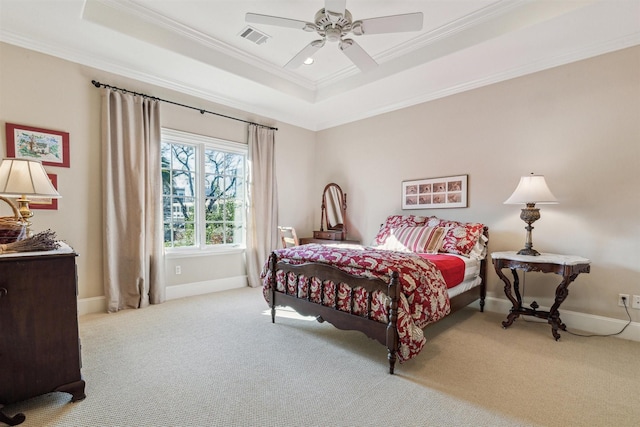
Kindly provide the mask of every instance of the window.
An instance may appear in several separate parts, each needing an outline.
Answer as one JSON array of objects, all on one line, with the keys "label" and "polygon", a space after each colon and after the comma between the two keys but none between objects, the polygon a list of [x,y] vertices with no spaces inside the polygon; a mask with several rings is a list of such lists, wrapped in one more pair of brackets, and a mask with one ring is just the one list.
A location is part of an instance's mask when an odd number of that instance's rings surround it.
[{"label": "window", "polygon": [[185,250],[201,250],[244,245],[246,225],[246,170],[247,146],[242,144],[163,128],[161,153],[163,189],[164,244],[166,249]]}]

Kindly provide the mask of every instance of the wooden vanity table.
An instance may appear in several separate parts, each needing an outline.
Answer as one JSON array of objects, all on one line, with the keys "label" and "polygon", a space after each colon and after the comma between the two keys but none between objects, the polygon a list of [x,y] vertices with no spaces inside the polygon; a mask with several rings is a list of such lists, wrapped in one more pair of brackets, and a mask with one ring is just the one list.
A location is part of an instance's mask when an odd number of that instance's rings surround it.
[{"label": "wooden vanity table", "polygon": [[301,245],[313,243],[318,244],[360,244],[360,241],[352,240],[347,240],[346,213],[347,204],[346,199],[346,195],[338,184],[334,183],[330,183],[325,186],[322,197],[321,212],[321,223],[320,230],[313,231],[313,237],[307,237],[299,239]]}]

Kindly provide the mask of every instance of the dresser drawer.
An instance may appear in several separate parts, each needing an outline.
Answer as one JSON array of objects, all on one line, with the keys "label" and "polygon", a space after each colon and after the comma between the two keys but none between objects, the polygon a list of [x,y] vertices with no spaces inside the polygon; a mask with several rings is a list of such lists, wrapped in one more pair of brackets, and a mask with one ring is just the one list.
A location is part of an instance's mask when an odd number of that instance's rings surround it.
[{"label": "dresser drawer", "polygon": [[340,231],[314,231],[312,236],[316,239],[331,240],[342,240],[342,232]]},{"label": "dresser drawer", "polygon": [[360,245],[361,242],[356,240],[340,240],[322,239],[318,239],[310,237],[300,238],[300,245],[315,243],[315,244],[334,245]]}]

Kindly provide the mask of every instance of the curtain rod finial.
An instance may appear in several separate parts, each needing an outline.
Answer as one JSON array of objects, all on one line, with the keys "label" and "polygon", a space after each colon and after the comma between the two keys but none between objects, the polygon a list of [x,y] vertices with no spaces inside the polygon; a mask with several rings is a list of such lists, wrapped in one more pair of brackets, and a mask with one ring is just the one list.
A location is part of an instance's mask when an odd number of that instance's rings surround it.
[{"label": "curtain rod finial", "polygon": [[91,83],[97,88],[98,88],[102,85],[100,83],[95,80],[92,80]]}]

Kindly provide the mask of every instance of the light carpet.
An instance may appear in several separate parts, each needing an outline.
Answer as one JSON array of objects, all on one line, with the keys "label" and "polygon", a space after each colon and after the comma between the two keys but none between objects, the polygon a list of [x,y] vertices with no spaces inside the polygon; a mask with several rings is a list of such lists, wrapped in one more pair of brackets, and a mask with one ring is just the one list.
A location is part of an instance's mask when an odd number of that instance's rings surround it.
[{"label": "light carpet", "polygon": [[52,393],[3,408],[9,416],[21,411],[28,417],[23,426],[358,426],[638,426],[640,386],[640,343],[609,337],[582,338],[563,333],[559,343],[552,338],[548,324],[518,320],[505,331],[500,324],[504,316],[467,308],[425,329],[428,343],[418,357],[396,366],[396,375],[389,375],[385,348],[358,332],[338,330],[329,324],[299,317],[290,310],[280,310],[274,325],[260,289],[245,288],[170,301],[140,310],[82,316],[79,321],[87,399],[71,404],[66,393]]}]

